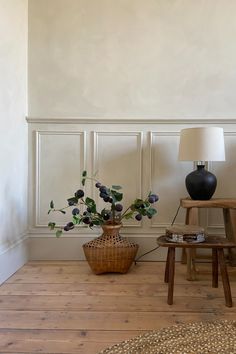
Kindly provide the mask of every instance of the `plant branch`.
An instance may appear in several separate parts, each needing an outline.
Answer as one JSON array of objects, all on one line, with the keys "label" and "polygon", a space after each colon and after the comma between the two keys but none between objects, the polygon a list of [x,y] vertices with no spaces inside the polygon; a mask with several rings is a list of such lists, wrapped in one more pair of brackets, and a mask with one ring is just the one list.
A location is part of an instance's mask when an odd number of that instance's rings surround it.
[{"label": "plant branch", "polygon": [[127,210],[131,209],[131,206],[129,206],[121,215],[120,217],[121,221],[125,216],[125,214],[129,211]]}]

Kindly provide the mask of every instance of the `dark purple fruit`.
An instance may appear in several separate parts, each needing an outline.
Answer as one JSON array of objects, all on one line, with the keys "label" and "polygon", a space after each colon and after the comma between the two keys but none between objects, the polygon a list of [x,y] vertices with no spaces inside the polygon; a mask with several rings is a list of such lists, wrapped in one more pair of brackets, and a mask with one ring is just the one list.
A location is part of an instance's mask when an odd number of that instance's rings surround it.
[{"label": "dark purple fruit", "polygon": [[84,224],[90,224],[90,218],[88,217],[84,217],[82,220]]},{"label": "dark purple fruit", "polygon": [[87,212],[90,213],[91,213],[92,210],[91,207],[87,207]]},{"label": "dark purple fruit", "polygon": [[123,206],[121,204],[117,204],[115,205],[115,209],[117,212],[121,212],[123,210]]},{"label": "dark purple fruit", "polygon": [[151,196],[155,198],[155,202],[157,202],[159,200],[159,196],[155,194],[151,194],[153,195],[150,195],[151,198]]},{"label": "dark purple fruit", "polygon": [[141,221],[142,219],[142,215],[141,214],[137,214],[135,217],[135,218],[137,221]]},{"label": "dark purple fruit", "polygon": [[103,197],[104,202],[109,202],[110,201],[110,197],[108,196],[104,196],[106,197]]},{"label": "dark purple fruit", "polygon": [[74,208],[72,211],[72,213],[74,216],[78,214],[80,213],[78,212],[80,212],[78,208]]},{"label": "dark purple fruit", "polygon": [[73,229],[74,227],[74,223],[72,222],[71,222],[67,223],[68,224],[64,227],[64,231],[68,231]]},{"label": "dark purple fruit", "polygon": [[104,214],[103,217],[104,220],[109,220],[110,216],[109,214]]},{"label": "dark purple fruit", "polygon": [[68,205],[71,206],[72,206],[76,205],[75,201],[70,200],[69,202],[68,200]]},{"label": "dark purple fruit", "polygon": [[95,185],[96,188],[100,188],[102,186],[100,182],[97,182]]},{"label": "dark purple fruit", "polygon": [[108,195],[105,193],[101,192],[99,195],[102,199],[107,197]]},{"label": "dark purple fruit", "polygon": [[75,196],[78,198],[82,198],[84,195],[84,191],[80,189],[75,192]]},{"label": "dark purple fruit", "polygon": [[148,199],[149,202],[151,203],[155,203],[156,199],[155,201],[155,196],[154,195],[150,195]]},{"label": "dark purple fruit", "polygon": [[101,186],[99,189],[100,192],[103,193],[107,194],[107,190],[106,186]]}]

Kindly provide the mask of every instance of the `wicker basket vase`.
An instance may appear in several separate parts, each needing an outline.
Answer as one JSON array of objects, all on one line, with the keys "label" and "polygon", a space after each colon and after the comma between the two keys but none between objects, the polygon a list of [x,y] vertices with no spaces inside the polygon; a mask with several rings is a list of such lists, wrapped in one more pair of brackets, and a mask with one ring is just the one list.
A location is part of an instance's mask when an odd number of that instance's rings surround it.
[{"label": "wicker basket vase", "polygon": [[118,225],[103,225],[103,234],[97,238],[83,245],[83,249],[87,260],[92,270],[95,274],[110,273],[110,272],[121,273],[127,273],[135,258],[139,246],[136,244],[130,242],[126,239],[119,235],[119,231],[122,225],[120,224]]}]

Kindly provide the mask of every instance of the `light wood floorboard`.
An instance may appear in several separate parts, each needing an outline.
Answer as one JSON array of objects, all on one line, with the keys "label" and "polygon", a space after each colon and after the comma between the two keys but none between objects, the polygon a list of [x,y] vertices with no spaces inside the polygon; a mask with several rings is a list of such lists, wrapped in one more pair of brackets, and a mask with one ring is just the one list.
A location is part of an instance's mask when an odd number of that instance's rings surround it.
[{"label": "light wood floorboard", "polygon": [[28,263],[17,272],[0,287],[0,353],[27,354],[31,353],[66,354],[95,354],[106,347],[130,338],[149,330],[153,330],[177,324],[195,321],[205,321],[217,319],[236,319],[236,268],[228,267],[232,294],[235,307],[229,308],[225,306],[224,295],[221,280],[217,289],[211,287],[211,264],[202,264],[198,265],[199,272],[197,281],[192,282],[186,281],[186,266],[177,262],[174,295],[174,303],[171,307],[167,303],[167,286],[163,281],[165,266],[163,262],[141,262],[131,268],[128,274],[115,274],[93,275],[86,262],[68,261],[33,261]]}]

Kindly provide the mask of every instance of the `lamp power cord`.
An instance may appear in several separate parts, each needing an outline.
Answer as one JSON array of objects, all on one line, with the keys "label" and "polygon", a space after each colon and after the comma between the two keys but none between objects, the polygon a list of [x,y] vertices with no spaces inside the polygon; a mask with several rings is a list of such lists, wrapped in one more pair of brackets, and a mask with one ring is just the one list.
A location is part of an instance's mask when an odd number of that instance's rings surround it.
[{"label": "lamp power cord", "polygon": [[[154,248],[140,255],[139,257],[134,260],[134,264],[137,265],[137,262],[143,257],[148,254],[153,252],[159,248],[160,247],[159,245]],[[171,225],[172,227],[178,215],[181,205],[179,203],[179,205],[173,219],[171,223]]]}]

